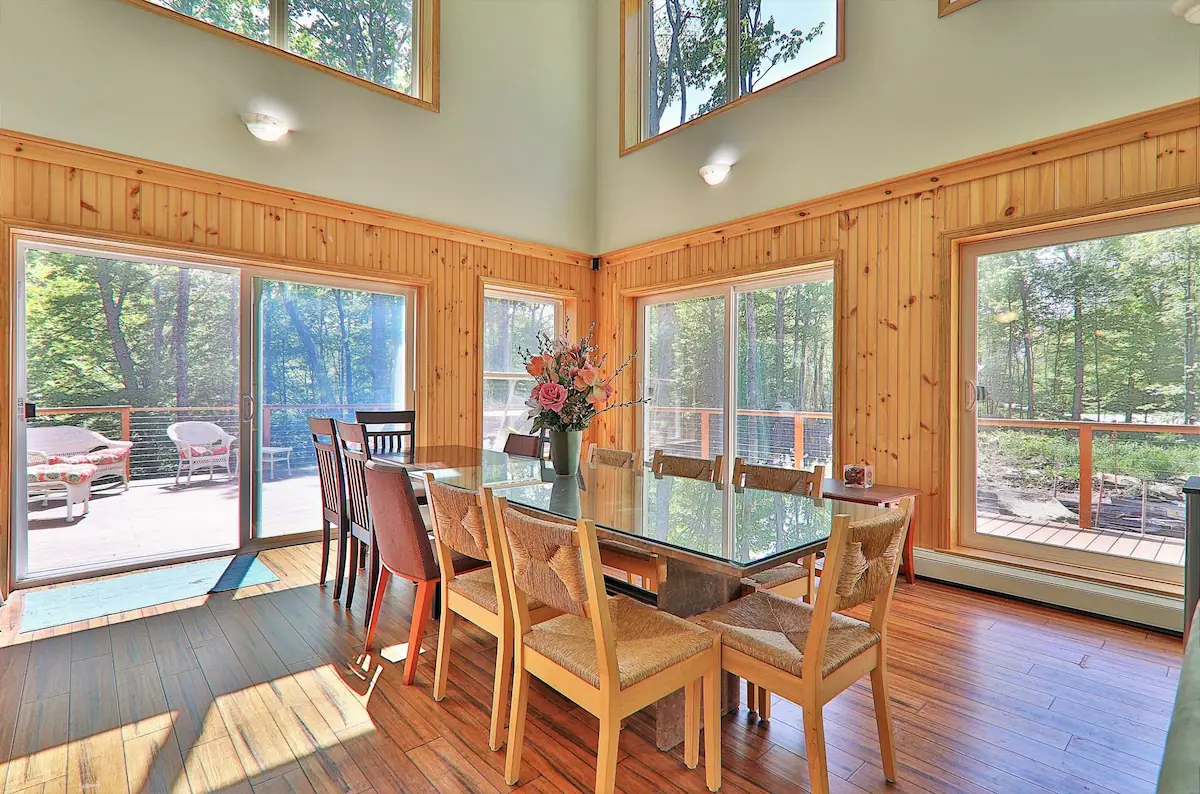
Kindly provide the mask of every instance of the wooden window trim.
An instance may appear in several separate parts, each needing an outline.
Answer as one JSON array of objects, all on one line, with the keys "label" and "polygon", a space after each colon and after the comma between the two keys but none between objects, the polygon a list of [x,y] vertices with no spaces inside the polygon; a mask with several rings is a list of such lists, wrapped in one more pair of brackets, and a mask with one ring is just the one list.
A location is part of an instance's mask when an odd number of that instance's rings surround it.
[{"label": "wooden window trim", "polygon": [[[322,64],[291,52],[274,44],[263,43],[179,12],[152,3],[148,0],[122,0],[127,3],[159,15],[223,37],[369,89],[412,105],[437,113],[440,107],[440,0],[413,0],[417,34],[414,40],[414,74],[419,96],[413,96]],[[279,39],[277,25],[272,28],[272,40]]]},{"label": "wooden window trim", "polygon": [[960,10],[977,2],[979,0],[938,0],[938,14],[939,18]]},{"label": "wooden window trim", "polygon": [[[837,0],[837,50],[834,56],[761,89],[729,101],[720,107],[654,136],[643,138],[648,92],[645,70],[640,67],[645,60],[645,14],[646,0],[621,0],[620,63],[621,78],[619,112],[620,137],[618,154],[622,157],[753,99],[817,73],[845,60],[845,14],[846,0]],[[728,64],[727,70],[736,78],[739,63]],[[736,18],[732,18],[728,24],[728,33],[732,35]],[[972,2],[976,0],[960,0],[956,5]],[[727,85],[735,85],[727,74]]]}]

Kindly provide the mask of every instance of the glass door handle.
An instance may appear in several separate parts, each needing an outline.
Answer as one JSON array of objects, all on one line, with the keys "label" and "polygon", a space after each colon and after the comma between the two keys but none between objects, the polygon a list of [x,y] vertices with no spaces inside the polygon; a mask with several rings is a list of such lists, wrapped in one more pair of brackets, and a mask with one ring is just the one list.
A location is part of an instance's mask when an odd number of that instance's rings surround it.
[{"label": "glass door handle", "polygon": [[979,387],[973,380],[966,380],[964,384],[967,390],[966,399],[966,404],[963,410],[970,411],[974,411],[978,402]]},{"label": "glass door handle", "polygon": [[241,406],[242,421],[249,422],[254,419],[255,411],[255,401],[253,397],[246,395],[242,397]]}]

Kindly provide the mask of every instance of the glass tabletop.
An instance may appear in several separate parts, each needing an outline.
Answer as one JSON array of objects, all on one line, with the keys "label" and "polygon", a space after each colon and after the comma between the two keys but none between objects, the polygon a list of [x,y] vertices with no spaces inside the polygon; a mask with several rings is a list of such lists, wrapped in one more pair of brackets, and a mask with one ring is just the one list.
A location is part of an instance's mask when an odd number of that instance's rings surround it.
[{"label": "glass tabletop", "polygon": [[599,527],[650,543],[705,557],[742,570],[760,569],[775,561],[797,557],[825,547],[835,514],[849,514],[854,521],[880,514],[880,507],[752,489],[719,488],[710,483],[668,476],[657,477],[647,471],[597,465],[582,467],[576,476],[557,477],[546,461],[463,447],[419,448],[407,456],[391,456],[397,462],[431,472],[439,482],[474,491],[488,485],[511,503],[572,520],[590,519]]}]

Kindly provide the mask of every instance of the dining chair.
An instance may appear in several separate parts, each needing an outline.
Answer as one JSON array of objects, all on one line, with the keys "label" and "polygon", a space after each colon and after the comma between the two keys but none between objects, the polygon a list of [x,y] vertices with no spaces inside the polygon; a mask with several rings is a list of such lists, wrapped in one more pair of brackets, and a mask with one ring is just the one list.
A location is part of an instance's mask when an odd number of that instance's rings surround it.
[{"label": "dining chair", "polygon": [[338,550],[335,573],[334,598],[340,600],[346,559],[348,532],[344,473],[341,456],[338,451],[336,433],[333,420],[329,418],[308,418],[308,424],[311,434],[318,471],[322,508],[322,537],[320,586],[325,587],[330,550],[330,531],[337,532]]},{"label": "dining chair", "polygon": [[[621,596],[610,599],[605,591],[595,525],[582,519],[574,526],[545,521],[510,508],[504,498],[493,498],[493,512],[515,623],[514,679],[505,770],[506,783],[514,786],[519,780],[531,674],[599,719],[596,791],[607,794],[614,791],[621,720],[683,687],[685,694],[684,760],[689,769],[698,766],[701,702],[703,706],[706,784],[712,792],[720,788],[720,648],[715,636],[695,624]],[[564,614],[537,624],[532,622],[529,607],[531,598]]]},{"label": "dining chair", "polygon": [[824,466],[816,465],[812,471],[801,469],[748,464],[740,457],[736,457],[734,463],[732,482],[734,489],[747,488],[791,493],[818,499],[823,497]]},{"label": "dining chair", "polygon": [[348,587],[344,604],[347,611],[351,608],[357,581],[357,572],[369,562],[368,583],[368,610],[366,620],[370,619],[370,606],[373,602],[378,575],[378,552],[374,545],[372,515],[369,504],[368,487],[366,477],[366,465],[373,458],[367,437],[365,425],[334,420],[346,486],[346,519],[348,526]]},{"label": "dining chair", "polygon": [[[446,696],[455,620],[462,617],[497,638],[489,742],[490,750],[497,751],[503,744],[501,733],[504,727],[512,676],[514,618],[500,556],[495,523],[490,516],[490,488],[478,494],[436,481],[434,474],[426,473],[426,480],[438,565],[440,570],[442,607],[433,691],[434,700],[440,702]],[[556,616],[560,612],[531,599],[528,605],[531,622],[535,623]],[[472,569],[465,569],[460,562],[464,559],[488,561]]]},{"label": "dining chair", "polygon": [[590,465],[603,465],[630,469],[637,468],[638,462],[637,452],[599,447],[594,441],[588,444],[585,460]]},{"label": "dining chair", "polygon": [[[382,460],[370,460],[364,465],[372,514],[377,517],[374,536],[379,562],[376,585],[370,607],[364,653],[370,653],[388,583],[394,574],[414,583],[416,587],[403,680],[405,686],[413,683],[425,630],[431,614],[440,577],[439,566],[417,502],[408,471],[402,466]],[[457,554],[451,565],[450,571],[465,571],[477,569],[487,565],[486,561]]]},{"label": "dining chair", "polygon": [[[766,592],[753,593],[692,619],[721,635],[723,669],[786,698],[802,707],[811,792],[827,794],[829,783],[822,710],[824,705],[865,675],[870,675],[883,767],[887,781],[896,781],[896,756],[887,677],[887,623],[904,539],[912,516],[913,499],[903,499],[900,508],[852,524],[848,515],[836,515],[826,553],[825,568],[814,606]],[[843,610],[871,603],[869,621],[865,622],[839,613]]]},{"label": "dining chair", "polygon": [[718,456],[713,460],[666,454],[661,449],[654,451],[651,464],[651,470],[656,477],[671,476],[698,480],[720,484],[722,478],[723,456]]},{"label": "dining chair", "polygon": [[544,439],[542,434],[528,435],[510,432],[505,441],[503,451],[506,454],[535,458],[543,458]]},{"label": "dining chair", "polygon": [[388,454],[398,454],[405,451],[405,439],[410,452],[415,447],[416,417],[416,410],[398,410],[388,411],[360,410],[355,412],[356,422],[367,426],[367,438],[373,453],[377,455]]}]

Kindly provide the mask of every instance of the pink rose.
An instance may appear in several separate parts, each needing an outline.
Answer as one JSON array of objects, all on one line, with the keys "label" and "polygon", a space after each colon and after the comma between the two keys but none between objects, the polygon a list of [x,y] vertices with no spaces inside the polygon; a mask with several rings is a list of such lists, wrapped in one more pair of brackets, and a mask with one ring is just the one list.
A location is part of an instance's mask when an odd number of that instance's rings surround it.
[{"label": "pink rose", "polygon": [[560,413],[566,401],[568,394],[566,387],[556,383],[547,382],[536,385],[531,394],[531,398],[545,409]]}]

